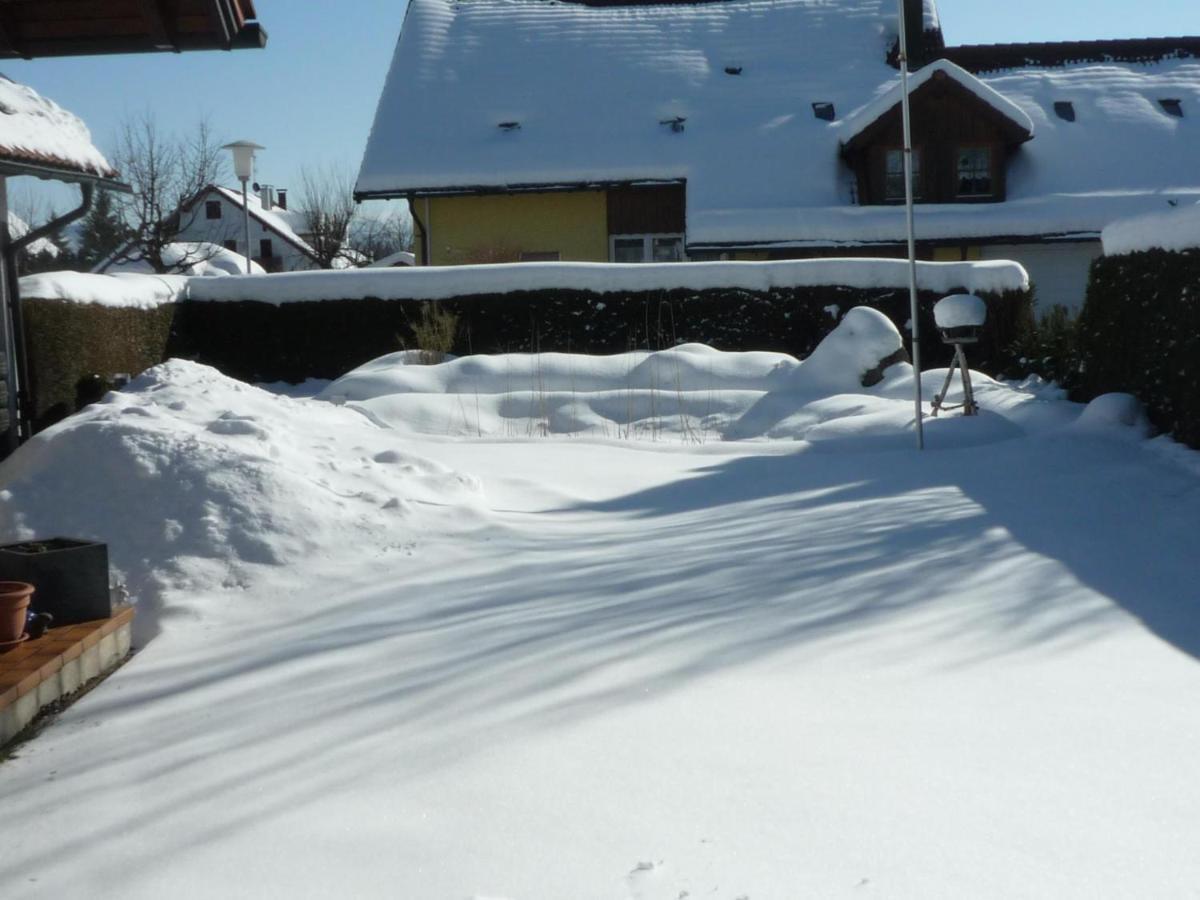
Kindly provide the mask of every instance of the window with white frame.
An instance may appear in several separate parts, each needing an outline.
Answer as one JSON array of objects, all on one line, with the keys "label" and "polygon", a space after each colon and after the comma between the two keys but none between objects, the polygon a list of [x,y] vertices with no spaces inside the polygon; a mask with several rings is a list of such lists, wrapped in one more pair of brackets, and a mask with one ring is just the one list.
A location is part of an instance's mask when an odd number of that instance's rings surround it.
[{"label": "window with white frame", "polygon": [[992,155],[989,147],[967,147],[959,149],[957,169],[958,197],[984,197],[991,196],[993,192],[992,163]]},{"label": "window with white frame", "polygon": [[681,234],[645,234],[643,235],[615,235],[610,237],[610,261],[617,263],[679,262],[684,260],[684,240]]}]

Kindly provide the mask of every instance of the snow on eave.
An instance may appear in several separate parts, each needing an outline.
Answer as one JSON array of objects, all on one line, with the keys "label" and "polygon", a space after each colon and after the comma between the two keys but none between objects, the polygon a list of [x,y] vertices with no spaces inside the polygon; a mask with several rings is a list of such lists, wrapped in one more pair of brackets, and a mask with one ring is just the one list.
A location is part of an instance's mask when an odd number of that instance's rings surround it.
[{"label": "snow on eave", "polygon": [[26,86],[0,75],[0,164],[30,167],[38,173],[82,176],[104,180],[116,180],[119,174],[92,143],[90,132],[81,119]]},{"label": "snow on eave", "polygon": [[[942,59],[925,66],[909,78],[909,94],[913,94],[938,75],[948,77],[1016,125],[1032,137],[1035,131],[1034,122],[1027,112],[1014,102],[966,70],[948,60]],[[843,145],[850,144],[873,124],[897,107],[902,101],[902,85],[898,82],[892,87],[852,113],[843,121],[839,133]]]}]

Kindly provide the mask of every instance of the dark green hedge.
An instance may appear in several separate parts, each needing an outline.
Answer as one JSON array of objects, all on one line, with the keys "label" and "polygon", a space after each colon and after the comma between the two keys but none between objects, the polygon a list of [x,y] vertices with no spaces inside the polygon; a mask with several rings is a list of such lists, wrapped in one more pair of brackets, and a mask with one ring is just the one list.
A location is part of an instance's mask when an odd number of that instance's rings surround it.
[{"label": "dark green hedge", "polygon": [[1078,392],[1081,399],[1090,399],[1102,393],[1117,391],[1133,393],[1144,402],[1156,426],[1191,446],[1200,449],[1200,250],[1173,252],[1157,250],[1098,259],[1092,267],[1086,302],[1077,328],[1081,368]]},{"label": "dark green hedge", "polygon": [[[670,291],[617,294],[549,290],[463,297],[440,302],[441,308],[459,317],[455,354],[552,351],[606,354],[641,348],[657,349],[683,342],[701,342],[723,350],[773,350],[804,357],[834,328],[841,314],[860,304],[878,308],[904,329],[909,317],[908,291],[868,290],[829,286],[756,293],[736,290]],[[299,381],[309,377],[334,378],[374,357],[416,344],[412,327],[421,317],[425,302],[365,299],[292,303],[276,307],[254,302],[189,302],[179,307],[169,355],[206,361],[232,376],[251,381]],[[985,340],[970,354],[973,367],[996,372],[1010,362],[1010,347],[1031,316],[1031,295],[1017,292],[989,297],[990,321]],[[926,367],[948,364],[950,354],[933,329],[932,306],[940,296],[930,293],[921,296]]]},{"label": "dark green hedge", "polygon": [[35,427],[39,430],[65,417],[95,397],[99,386],[91,376],[99,375],[105,380],[118,373],[135,375],[165,359],[174,309],[168,306],[148,310],[119,308],[52,300],[22,302],[26,340],[28,375],[27,394]]},{"label": "dark green hedge", "polygon": [[[186,302],[145,312],[31,299],[23,301],[28,326],[34,410],[42,425],[69,411],[80,386],[91,375],[134,374],[171,356],[198,360],[241,380],[266,382],[334,378],[378,356],[416,345],[413,328],[429,305],[424,301],[366,299],[288,303],[279,306],[256,302]],[[550,351],[608,354],[634,349],[657,349],[685,342],[701,342],[723,350],[773,350],[806,357],[849,309],[863,304],[883,311],[904,331],[910,313],[907,290],[868,290],[829,286],[758,292],[735,290],[659,291],[630,294],[548,290],[462,297],[440,302],[441,308],[459,317],[454,354]],[[986,296],[991,314],[984,341],[970,352],[972,367],[996,373],[1012,363],[1010,347],[1031,318],[1032,298],[1025,292]],[[945,366],[951,356],[935,330],[931,309],[941,295],[926,292],[921,296],[925,367]]]}]

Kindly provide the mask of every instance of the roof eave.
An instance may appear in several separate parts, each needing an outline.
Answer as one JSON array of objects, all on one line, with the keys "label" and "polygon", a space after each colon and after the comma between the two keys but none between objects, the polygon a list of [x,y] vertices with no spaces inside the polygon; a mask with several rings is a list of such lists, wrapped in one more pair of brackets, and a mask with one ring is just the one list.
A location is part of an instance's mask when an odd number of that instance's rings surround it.
[{"label": "roof eave", "polygon": [[0,177],[18,177],[27,176],[69,183],[93,185],[103,190],[129,194],[134,190],[130,185],[121,181],[117,175],[109,176],[43,163],[26,162],[9,159],[0,159]]}]

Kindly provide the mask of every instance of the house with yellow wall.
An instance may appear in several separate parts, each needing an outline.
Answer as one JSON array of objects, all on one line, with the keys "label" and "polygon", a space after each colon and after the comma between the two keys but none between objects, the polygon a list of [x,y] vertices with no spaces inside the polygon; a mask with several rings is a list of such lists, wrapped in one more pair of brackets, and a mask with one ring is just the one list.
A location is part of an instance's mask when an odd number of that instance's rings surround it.
[{"label": "house with yellow wall", "polygon": [[[414,219],[418,265],[538,261],[632,262],[903,255],[905,235],[897,53],[899,22],[895,0],[411,0],[358,178],[357,198],[406,201]],[[936,0],[907,0],[905,12],[910,37],[919,254],[932,260],[1015,259],[1030,270],[1043,305],[1078,307],[1103,226],[1116,219],[1200,197],[1200,38],[947,47]]]}]

